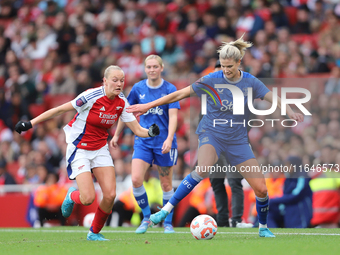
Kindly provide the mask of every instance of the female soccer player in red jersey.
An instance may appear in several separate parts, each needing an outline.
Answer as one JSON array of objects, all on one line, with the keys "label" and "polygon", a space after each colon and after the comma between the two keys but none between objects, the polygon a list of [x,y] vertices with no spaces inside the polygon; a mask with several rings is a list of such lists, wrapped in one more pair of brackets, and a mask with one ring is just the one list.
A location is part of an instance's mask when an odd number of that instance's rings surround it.
[{"label": "female soccer player in red jersey", "polygon": [[148,129],[142,128],[132,114],[125,111],[128,103],[122,92],[124,85],[124,72],[120,67],[111,65],[104,71],[103,86],[85,91],[79,95],[73,100],[60,106],[50,109],[28,122],[19,121],[15,126],[15,130],[19,133],[26,131],[39,123],[67,112],[75,109],[77,112],[73,119],[64,128],[66,136],[67,148],[66,157],[68,174],[70,179],[76,179],[78,190],[73,187],[69,189],[62,205],[62,213],[65,218],[69,217],[73,211],[74,204],[90,205],[94,202],[96,194],[91,174],[93,172],[101,188],[103,195],[102,199],[97,210],[89,232],[87,236],[87,240],[96,241],[107,241],[100,232],[107,218],[111,212],[116,194],[116,185],[114,165],[108,147],[107,140],[108,136],[107,129],[111,128],[117,121],[119,117],[137,135],[141,137],[153,137],[159,135],[159,127],[155,124]]}]

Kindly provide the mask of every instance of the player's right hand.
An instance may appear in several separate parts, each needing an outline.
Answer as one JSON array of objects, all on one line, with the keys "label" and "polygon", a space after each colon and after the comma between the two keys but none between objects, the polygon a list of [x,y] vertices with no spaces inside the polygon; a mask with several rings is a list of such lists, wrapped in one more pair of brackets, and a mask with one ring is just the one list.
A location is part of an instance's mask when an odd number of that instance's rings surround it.
[{"label": "player's right hand", "polygon": [[20,132],[26,131],[32,128],[32,125],[30,121],[26,122],[20,121],[15,125],[15,131],[19,133],[20,134],[22,133]]},{"label": "player's right hand", "polygon": [[118,143],[119,137],[113,136],[110,142],[110,144],[114,149],[118,148]]},{"label": "player's right hand", "polygon": [[130,113],[136,113],[136,117],[137,117],[145,113],[149,110],[149,106],[148,108],[147,104],[134,104],[136,105],[131,105],[127,107],[127,112]]}]

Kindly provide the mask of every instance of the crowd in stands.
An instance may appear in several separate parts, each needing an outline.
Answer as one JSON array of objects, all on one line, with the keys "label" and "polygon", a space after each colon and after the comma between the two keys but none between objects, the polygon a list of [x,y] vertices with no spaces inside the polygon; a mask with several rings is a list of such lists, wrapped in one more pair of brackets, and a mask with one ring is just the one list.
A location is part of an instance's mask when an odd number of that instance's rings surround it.
[{"label": "crowd in stands", "polygon": [[[281,165],[288,156],[299,156],[304,164],[340,164],[340,25],[340,2],[332,0],[186,0],[164,1],[112,0],[103,1],[87,0],[56,0],[52,1],[22,0],[9,1],[3,0],[0,5],[0,184],[43,184],[49,173],[58,173],[60,183],[69,182],[65,167],[65,136],[62,127],[72,119],[72,112],[41,124],[22,135],[12,131],[18,120],[29,120],[49,108],[66,102],[87,89],[100,86],[103,70],[110,64],[118,65],[124,70],[126,77],[124,92],[127,96],[133,84],[145,77],[143,61],[148,54],[157,54],[161,56],[165,64],[163,77],[180,89],[213,70],[218,57],[216,51],[223,42],[236,39],[244,34],[244,39],[255,43],[242,60],[242,69],[265,81],[266,85],[278,87],[283,83],[307,88],[312,94],[311,100],[305,105],[313,115],[305,117],[305,122],[294,128],[285,128],[277,121],[273,127],[267,124],[260,128],[252,128],[248,136],[260,164]],[[174,179],[181,180],[192,168],[197,146],[191,116],[194,111],[190,104],[193,100],[187,99],[180,102],[177,136],[179,159],[174,171]],[[133,136],[130,130],[125,129],[120,142],[120,150],[111,150],[118,181],[122,181],[130,174]],[[267,118],[283,120],[278,111]],[[262,108],[262,102],[256,105]]]}]

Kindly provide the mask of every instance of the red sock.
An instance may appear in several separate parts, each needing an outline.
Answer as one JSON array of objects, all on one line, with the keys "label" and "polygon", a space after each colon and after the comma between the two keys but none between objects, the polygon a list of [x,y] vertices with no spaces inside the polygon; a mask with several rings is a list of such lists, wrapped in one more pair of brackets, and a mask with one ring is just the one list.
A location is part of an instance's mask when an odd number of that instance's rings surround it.
[{"label": "red sock", "polygon": [[103,227],[107,219],[110,214],[105,212],[98,206],[97,210],[95,214],[94,219],[91,226],[90,230],[94,233],[99,233]]},{"label": "red sock", "polygon": [[74,191],[72,192],[70,198],[71,196],[71,200],[75,202],[77,204],[82,204],[80,200],[80,194],[79,190]]}]

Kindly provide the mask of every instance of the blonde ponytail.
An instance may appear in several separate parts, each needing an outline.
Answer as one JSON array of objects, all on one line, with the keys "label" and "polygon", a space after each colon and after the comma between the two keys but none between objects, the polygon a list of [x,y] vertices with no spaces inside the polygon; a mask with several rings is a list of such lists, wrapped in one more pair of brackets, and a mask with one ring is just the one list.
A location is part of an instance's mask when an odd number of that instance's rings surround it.
[{"label": "blonde ponytail", "polygon": [[240,38],[235,41],[230,42],[226,42],[222,44],[217,52],[218,52],[221,59],[234,59],[236,63],[237,62],[241,59],[242,59],[245,53],[246,49],[251,47],[253,44],[250,42],[244,41],[243,39],[244,33],[241,38]]}]

